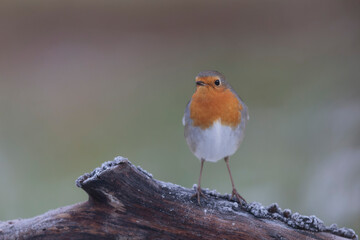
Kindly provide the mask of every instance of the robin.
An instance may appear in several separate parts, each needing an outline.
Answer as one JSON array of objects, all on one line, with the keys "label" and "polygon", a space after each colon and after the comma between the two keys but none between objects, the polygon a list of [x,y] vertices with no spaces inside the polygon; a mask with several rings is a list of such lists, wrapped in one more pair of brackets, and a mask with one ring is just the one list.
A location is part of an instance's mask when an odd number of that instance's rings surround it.
[{"label": "robin", "polygon": [[242,204],[246,204],[245,200],[236,190],[231,173],[229,163],[229,157],[235,153],[239,147],[244,137],[245,125],[249,118],[247,107],[241,99],[227,82],[222,74],[216,71],[203,71],[198,74],[195,79],[196,83],[196,90],[191,99],[187,105],[183,118],[183,124],[185,127],[184,134],[188,145],[193,154],[201,161],[201,166],[197,189],[193,197],[197,197],[198,202],[200,205],[200,196],[206,197],[201,189],[201,179],[203,167],[205,161],[214,162],[224,159],[228,170],[232,186],[232,192],[231,199],[235,198]]}]

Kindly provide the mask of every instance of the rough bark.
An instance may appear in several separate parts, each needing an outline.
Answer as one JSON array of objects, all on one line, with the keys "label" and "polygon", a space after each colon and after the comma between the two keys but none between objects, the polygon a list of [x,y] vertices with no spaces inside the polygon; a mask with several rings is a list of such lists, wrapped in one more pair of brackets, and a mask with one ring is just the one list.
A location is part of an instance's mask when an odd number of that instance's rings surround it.
[{"label": "rough bark", "polygon": [[119,157],[113,161],[105,163],[91,173],[82,176],[76,181],[77,185],[88,193],[89,197],[88,201],[56,209],[30,219],[21,219],[4,222],[0,222],[0,239],[116,239],[306,239],[358,239],[353,230],[344,228],[339,229],[334,225],[327,227],[315,216],[302,216],[297,213],[292,214],[290,210],[281,210],[276,203],[266,208],[257,203],[251,203],[243,207],[234,202],[228,200],[228,195],[220,195],[213,191],[205,191],[207,198],[201,200],[201,206],[198,205],[196,200],[190,198],[194,191],[174,184],[161,182],[155,179],[148,173],[140,168],[133,165],[125,158]]}]

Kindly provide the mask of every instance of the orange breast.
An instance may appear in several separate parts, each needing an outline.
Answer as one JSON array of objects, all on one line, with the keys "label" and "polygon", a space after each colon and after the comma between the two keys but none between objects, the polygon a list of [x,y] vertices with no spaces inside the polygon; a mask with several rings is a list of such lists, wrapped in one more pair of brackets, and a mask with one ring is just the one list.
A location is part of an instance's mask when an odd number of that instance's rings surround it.
[{"label": "orange breast", "polygon": [[241,119],[241,114],[242,106],[235,95],[228,89],[223,90],[221,91],[213,89],[210,87],[199,87],[193,95],[192,100],[190,106],[190,117],[193,121],[193,125],[201,128],[205,129],[211,126],[216,120],[220,120],[222,124],[227,126],[236,127],[240,123]]}]

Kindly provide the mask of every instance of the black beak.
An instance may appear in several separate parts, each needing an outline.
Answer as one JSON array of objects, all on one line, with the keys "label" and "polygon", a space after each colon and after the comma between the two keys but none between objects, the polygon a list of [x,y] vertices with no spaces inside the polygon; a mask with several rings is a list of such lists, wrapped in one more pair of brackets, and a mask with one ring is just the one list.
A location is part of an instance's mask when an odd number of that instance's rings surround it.
[{"label": "black beak", "polygon": [[201,86],[205,86],[206,84],[202,81],[196,81],[196,85]]}]

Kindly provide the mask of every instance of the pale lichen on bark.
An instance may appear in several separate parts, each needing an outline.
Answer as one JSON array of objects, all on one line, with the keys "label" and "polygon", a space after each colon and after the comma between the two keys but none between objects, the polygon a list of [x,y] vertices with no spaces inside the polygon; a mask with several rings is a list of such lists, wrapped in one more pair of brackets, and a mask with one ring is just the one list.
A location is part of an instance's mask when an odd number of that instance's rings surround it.
[{"label": "pale lichen on bark", "polygon": [[0,240],[17,239],[112,239],[256,239],[351,239],[359,239],[354,231],[346,228],[339,228],[334,224],[329,227],[325,226],[321,220],[314,216],[304,216],[287,209],[283,210],[276,204],[265,207],[259,203],[254,202],[242,206],[234,201],[230,201],[228,194],[222,195],[214,190],[204,189],[206,197],[201,200],[201,207],[192,197],[194,190],[171,183],[164,182],[154,179],[152,175],[140,167],[133,166],[126,158],[118,157],[112,161],[104,162],[102,166],[76,179],[76,185],[86,191],[90,197],[88,201],[56,209],[30,219],[19,219],[0,223]]}]

